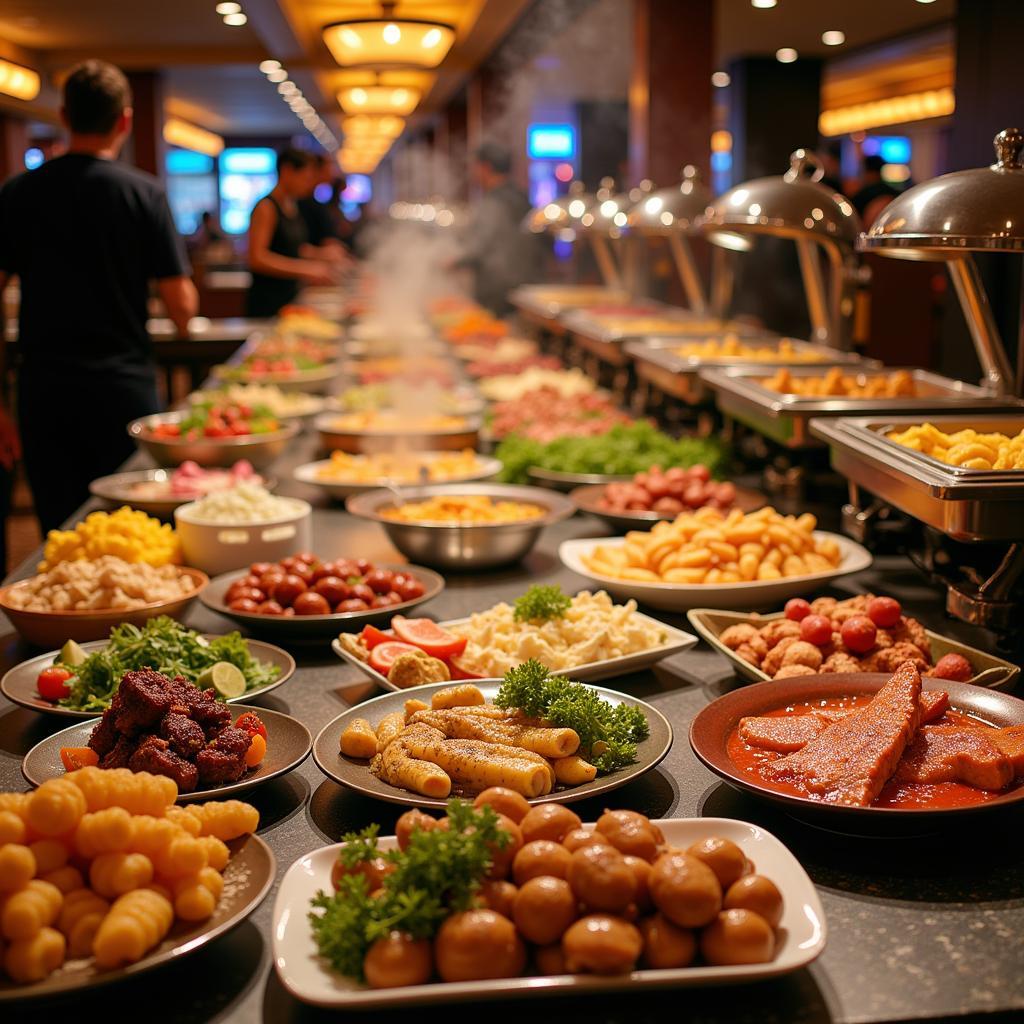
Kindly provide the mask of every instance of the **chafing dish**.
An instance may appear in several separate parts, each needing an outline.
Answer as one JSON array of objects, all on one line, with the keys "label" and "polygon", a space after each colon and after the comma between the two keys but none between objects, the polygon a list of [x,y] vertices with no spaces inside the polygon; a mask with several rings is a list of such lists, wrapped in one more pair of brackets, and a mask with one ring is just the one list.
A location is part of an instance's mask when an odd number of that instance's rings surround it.
[{"label": "chafing dish", "polygon": [[[998,396],[988,390],[920,369],[905,369],[914,381],[916,395],[910,396],[860,398],[840,396],[809,396],[780,392],[762,383],[775,371],[757,367],[705,367],[700,370],[700,379],[717,394],[716,402],[721,411],[780,444],[792,448],[818,447],[824,442],[810,433],[809,424],[812,417],[830,417],[899,414],[916,415],[919,419],[945,413],[961,415],[968,409],[986,412],[1024,410],[1024,401]],[[786,368],[794,378],[816,378],[827,372],[835,363]],[[897,368],[874,369],[846,366],[844,372],[853,372],[863,381],[897,372]]]},{"label": "chafing dish", "polygon": [[[866,489],[884,501],[958,541],[1024,541],[1024,470],[972,470],[950,465],[890,440],[886,434],[922,423],[922,415],[892,417],[876,416],[810,420],[810,432],[830,445],[832,466],[855,484]],[[1001,432],[1013,437],[1024,427],[1024,410],[1016,414],[966,414],[926,417],[942,431],[951,432],[969,428],[982,432]]]},{"label": "chafing dish", "polygon": [[525,285],[512,290],[509,294],[509,302],[528,319],[548,329],[556,326],[560,317],[569,310],[604,304],[625,304],[632,300],[628,292],[599,285]]},{"label": "chafing dish", "polygon": [[[703,368],[738,366],[760,367],[769,373],[779,366],[808,365],[808,357],[814,357],[811,365],[844,364],[870,365],[855,354],[841,353],[828,347],[794,339],[785,339],[771,333],[742,335],[744,343],[775,349],[786,340],[792,345],[796,353],[796,358],[759,362],[739,357],[729,357],[714,359],[680,355],[675,350],[695,338],[655,336],[625,343],[625,352],[634,362],[637,375],[641,381],[654,385],[658,390],[689,404],[698,404],[710,399],[711,393],[699,376],[699,371]],[[721,334],[697,335],[704,340],[711,340]]]}]

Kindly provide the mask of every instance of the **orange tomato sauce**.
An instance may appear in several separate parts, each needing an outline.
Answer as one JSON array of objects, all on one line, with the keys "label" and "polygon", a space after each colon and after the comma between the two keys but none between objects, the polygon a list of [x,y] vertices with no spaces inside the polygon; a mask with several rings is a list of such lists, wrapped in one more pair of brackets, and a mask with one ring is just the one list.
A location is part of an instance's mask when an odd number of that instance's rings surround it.
[{"label": "orange tomato sauce", "polygon": [[[889,782],[870,806],[880,808],[911,809],[943,809],[969,807],[988,802],[1002,796],[1006,791],[995,792],[982,790],[957,782],[926,784]],[[821,801],[821,794],[811,793],[798,782],[766,779],[761,770],[763,766],[786,755],[779,752],[749,745],[739,736],[738,723],[727,740],[727,752],[734,765],[741,771],[750,775],[753,784],[787,795]],[[760,715],[767,717],[792,717],[818,710],[858,709],[869,703],[872,695],[856,695],[791,704]],[[988,729],[994,728],[991,724],[963,712],[951,709],[931,724]]]}]

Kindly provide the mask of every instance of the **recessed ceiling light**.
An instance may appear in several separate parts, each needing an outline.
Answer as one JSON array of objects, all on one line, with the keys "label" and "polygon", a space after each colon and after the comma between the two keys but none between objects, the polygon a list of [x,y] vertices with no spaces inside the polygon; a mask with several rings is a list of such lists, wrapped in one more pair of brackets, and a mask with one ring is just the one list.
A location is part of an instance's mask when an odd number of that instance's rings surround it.
[{"label": "recessed ceiling light", "polygon": [[216,5],[215,9],[217,14],[223,16],[236,14],[242,11],[241,4],[236,2],[221,2]]},{"label": "recessed ceiling light", "polygon": [[278,60],[268,59],[263,61],[259,65],[259,71],[266,75],[278,70],[281,68],[281,64]]},{"label": "recessed ceiling light", "polygon": [[757,9],[770,9],[775,7],[777,3],[777,0],[751,0],[751,6]]},{"label": "recessed ceiling light", "polygon": [[775,55],[777,60],[782,63],[790,63],[795,62],[798,58],[798,52],[793,48],[785,47],[777,50]]},{"label": "recessed ceiling light", "polygon": [[846,40],[845,33],[840,30],[829,30],[822,33],[821,39],[823,44],[830,46],[838,46],[843,44]]},{"label": "recessed ceiling light", "polygon": [[238,27],[246,24],[248,19],[244,13],[239,12],[226,15],[223,19],[224,23],[225,24],[232,27]]},{"label": "recessed ceiling light", "polygon": [[935,2],[935,0],[917,0],[918,3],[927,4],[929,4]]},{"label": "recessed ceiling light", "polygon": [[717,71],[712,74],[711,79],[713,86],[720,88],[724,88],[730,85],[731,79],[730,75],[724,71]]},{"label": "recessed ceiling light", "polygon": [[274,83],[279,83],[288,79],[288,72],[283,68],[279,67],[279,68],[268,73],[267,76],[268,80]]}]

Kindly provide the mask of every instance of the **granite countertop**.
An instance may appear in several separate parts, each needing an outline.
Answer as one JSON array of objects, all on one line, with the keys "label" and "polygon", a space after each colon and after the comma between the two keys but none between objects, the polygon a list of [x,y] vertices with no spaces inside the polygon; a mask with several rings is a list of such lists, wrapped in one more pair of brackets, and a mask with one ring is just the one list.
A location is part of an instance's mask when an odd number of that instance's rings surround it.
[{"label": "granite countertop", "polygon": [[[690,720],[707,702],[739,684],[724,658],[702,645],[667,659],[651,670],[607,682],[653,703],[671,722],[676,736],[670,754],[656,770],[617,791],[610,804],[637,809],[653,817],[726,816],[753,822],[776,834],[796,854],[819,890],[827,917],[828,945],[818,962],[791,975],[757,984],[546,1001],[540,1012],[567,1021],[602,1022],[672,1020],[768,1024],[929,1020],[997,1013],[1014,1020],[1024,1015],[1024,974],[1021,970],[1024,927],[1024,877],[1013,835],[1021,835],[1022,813],[972,817],[970,828],[925,835],[869,838],[841,835],[798,821],[777,808],[728,788],[698,762],[686,741]],[[122,1002],[154,1024],[170,1020],[299,1021],[329,1019],[329,1013],[301,1005],[282,988],[271,966],[271,920],[276,890],[244,924],[184,961],[111,988],[3,1010],[4,1021],[69,1012],[89,1019]],[[377,820],[387,835],[402,808],[365,799],[324,778],[310,758],[299,769],[250,793],[261,814],[260,834],[275,851],[278,880],[297,857]],[[446,590],[422,610],[439,619],[462,616],[516,596],[531,582],[559,583],[572,592],[587,583],[559,563],[556,550],[563,539],[606,533],[600,522],[581,515],[547,530],[536,549],[519,565],[485,574],[450,576]],[[314,648],[290,647],[300,666],[293,680],[256,703],[296,715],[315,733],[340,713],[378,691],[320,644]],[[977,631],[943,616],[943,596],[902,557],[884,557],[871,569],[840,581],[832,592],[841,597],[870,588],[893,595],[929,627],[984,647]],[[314,500],[314,548],[332,554],[355,552],[372,560],[395,559],[380,527],[354,519],[304,485],[283,483],[281,491]],[[0,706],[0,790],[26,789],[19,762],[31,746],[66,723],[3,702]],[[294,465],[314,458],[315,438],[305,435],[273,469],[286,482]],[[7,624],[0,642],[0,669],[5,670],[30,654]],[[232,628],[229,622],[197,604],[189,613],[188,624],[213,632]],[[540,1009],[512,1002],[488,1004],[485,1013],[497,1024]],[[447,1021],[477,1018],[478,1006],[445,1007]],[[608,800],[576,805],[584,820],[594,820]],[[652,612],[656,616],[686,629],[685,617]],[[374,1021],[399,1020],[397,1013],[374,1011]],[[29,574],[34,558],[13,575]]]}]

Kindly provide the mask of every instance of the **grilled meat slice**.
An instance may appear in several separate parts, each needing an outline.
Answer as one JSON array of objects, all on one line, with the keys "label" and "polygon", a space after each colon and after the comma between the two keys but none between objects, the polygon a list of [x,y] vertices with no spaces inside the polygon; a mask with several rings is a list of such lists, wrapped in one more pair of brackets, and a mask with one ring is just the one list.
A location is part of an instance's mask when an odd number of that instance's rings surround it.
[{"label": "grilled meat slice", "polygon": [[994,731],[958,726],[931,726],[920,729],[900,763],[894,776],[895,782],[928,783],[961,782],[978,789],[999,791],[1014,780],[1014,768],[1010,760],[991,740]]}]

